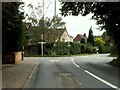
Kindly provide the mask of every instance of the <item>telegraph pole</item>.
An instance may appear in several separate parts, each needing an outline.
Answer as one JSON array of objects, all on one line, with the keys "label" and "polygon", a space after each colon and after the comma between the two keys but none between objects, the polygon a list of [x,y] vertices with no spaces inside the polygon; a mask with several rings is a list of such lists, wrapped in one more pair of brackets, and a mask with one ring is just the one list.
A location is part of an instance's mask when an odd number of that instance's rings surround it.
[{"label": "telegraph pole", "polygon": [[44,42],[44,0],[43,1],[43,31],[41,37],[42,41],[37,43],[39,44],[40,42],[41,46],[41,54],[44,55],[44,44],[47,42]]},{"label": "telegraph pole", "polygon": [[56,0],[55,0],[55,4],[54,11],[54,16],[56,16]]}]

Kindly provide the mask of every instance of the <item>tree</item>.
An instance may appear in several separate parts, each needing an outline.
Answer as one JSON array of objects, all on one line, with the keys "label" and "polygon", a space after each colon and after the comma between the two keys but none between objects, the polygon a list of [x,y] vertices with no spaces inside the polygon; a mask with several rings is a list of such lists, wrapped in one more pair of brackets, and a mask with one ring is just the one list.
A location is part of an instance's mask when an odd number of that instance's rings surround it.
[{"label": "tree", "polygon": [[61,17],[57,17],[59,16],[57,15],[53,17],[51,21],[51,29],[66,29],[65,24],[65,22],[61,20],[63,19]]},{"label": "tree", "polygon": [[92,28],[92,27],[91,25],[88,36],[88,40],[87,40],[89,44],[94,45],[94,38]]},{"label": "tree", "polygon": [[[56,30],[60,29],[65,30],[66,29],[65,24],[64,20],[63,22],[62,19],[63,18],[56,16],[55,16],[51,19],[47,17],[43,19],[43,16],[39,21],[39,22],[37,26],[32,26],[30,29],[30,39],[33,41],[30,41],[37,44],[38,42],[43,40],[44,41],[49,42],[51,38],[50,36],[52,36],[49,34],[53,34],[52,30]],[[43,34],[43,39],[42,37]]]},{"label": "tree", "polygon": [[112,45],[112,41],[113,41],[111,37],[110,37],[106,31],[104,32],[102,32],[104,33],[100,36],[103,37],[104,42],[105,40],[105,44],[106,46],[110,46],[111,43]]},{"label": "tree", "polygon": [[19,6],[24,3],[18,2],[3,2],[2,5],[2,45],[3,43],[2,48],[2,52],[4,53],[11,52],[15,52],[21,50],[22,46],[25,45],[25,30],[24,23],[22,21],[23,17],[24,19],[23,13],[19,11]]},{"label": "tree", "polygon": [[106,45],[105,44],[105,42],[102,38],[102,37],[98,38],[95,38],[95,46],[99,46],[98,47]]},{"label": "tree", "polygon": [[101,2],[62,2],[61,5],[62,3],[61,13],[63,16],[72,15],[70,14],[75,15],[83,14],[81,15],[85,16],[86,16],[86,15],[91,13],[93,14],[92,19],[95,19],[98,25],[100,26],[101,30],[105,29],[107,33],[111,36],[115,43],[117,49],[118,55],[117,59],[117,63],[120,64],[120,38],[119,40],[120,32],[120,2],[103,2],[105,3]]}]

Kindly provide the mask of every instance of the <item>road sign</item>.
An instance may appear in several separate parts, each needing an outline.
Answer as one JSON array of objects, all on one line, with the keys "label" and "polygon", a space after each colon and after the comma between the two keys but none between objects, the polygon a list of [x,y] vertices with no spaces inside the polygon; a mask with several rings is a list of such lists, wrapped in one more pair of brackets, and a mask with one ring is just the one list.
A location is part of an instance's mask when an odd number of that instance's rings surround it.
[{"label": "road sign", "polygon": [[29,27],[30,29],[31,23],[25,23],[25,26],[28,31]]},{"label": "road sign", "polygon": [[41,44],[41,50],[42,56],[44,54],[43,49],[43,44],[47,43],[45,42],[38,42],[38,44]]}]

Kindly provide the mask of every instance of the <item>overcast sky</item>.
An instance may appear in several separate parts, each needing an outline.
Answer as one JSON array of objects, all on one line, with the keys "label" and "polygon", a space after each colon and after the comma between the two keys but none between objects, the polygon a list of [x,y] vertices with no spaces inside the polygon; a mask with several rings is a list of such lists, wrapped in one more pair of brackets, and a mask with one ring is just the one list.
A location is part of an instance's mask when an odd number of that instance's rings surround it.
[{"label": "overcast sky", "polygon": [[[57,1],[56,8],[56,13],[60,16],[61,16],[64,22],[66,22],[66,27],[69,34],[74,37],[78,34],[82,34],[86,33],[87,37],[88,35],[88,33],[91,26],[92,26],[93,34],[96,35],[100,35],[104,32],[102,31],[97,30],[99,29],[95,29],[99,27],[94,23],[96,23],[95,20],[90,20],[91,16],[92,15],[88,15],[84,17],[80,15],[78,16],[70,16],[64,17],[59,14],[60,13],[59,8],[61,7],[60,4],[59,0],[56,0]],[[52,18],[54,15],[54,5],[55,7],[54,2],[55,0],[44,0],[45,7],[44,6],[45,17],[47,17]],[[31,3],[36,6],[37,6],[38,3],[41,3],[42,6],[43,2],[42,2],[43,0],[23,0],[21,1],[25,2],[25,4],[26,6]],[[26,7],[25,6],[25,11],[28,13],[31,11]]]}]

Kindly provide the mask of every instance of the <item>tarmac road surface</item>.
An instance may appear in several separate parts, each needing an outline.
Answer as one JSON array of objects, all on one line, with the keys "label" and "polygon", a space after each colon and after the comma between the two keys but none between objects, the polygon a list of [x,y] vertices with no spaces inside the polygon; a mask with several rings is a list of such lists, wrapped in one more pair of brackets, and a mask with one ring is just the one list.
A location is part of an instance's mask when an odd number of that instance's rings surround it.
[{"label": "tarmac road surface", "polygon": [[67,57],[35,57],[37,58],[31,57],[26,57],[25,59],[29,60],[31,59],[38,60],[39,63],[35,66],[24,87],[25,88],[108,88],[112,90],[119,90],[119,69],[115,67],[109,65],[108,62],[109,62],[114,58],[108,57],[108,54],[96,54],[94,55],[81,56]]}]

